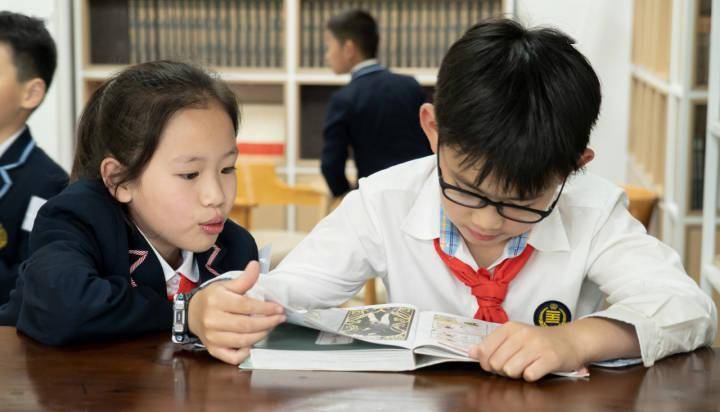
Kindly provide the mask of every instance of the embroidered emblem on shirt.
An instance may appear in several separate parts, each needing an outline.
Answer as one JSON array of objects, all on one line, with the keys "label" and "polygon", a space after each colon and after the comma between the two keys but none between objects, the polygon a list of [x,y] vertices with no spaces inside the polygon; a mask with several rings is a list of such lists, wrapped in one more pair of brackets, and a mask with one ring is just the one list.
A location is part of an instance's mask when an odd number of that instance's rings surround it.
[{"label": "embroidered emblem on shirt", "polygon": [[539,305],[535,311],[533,318],[534,320],[534,324],[538,326],[555,326],[567,323],[571,321],[571,313],[567,306],[561,302],[552,300],[551,301],[547,301]]},{"label": "embroidered emblem on shirt", "polygon": [[8,235],[1,223],[0,226],[0,249],[2,249],[7,245],[8,239]]}]

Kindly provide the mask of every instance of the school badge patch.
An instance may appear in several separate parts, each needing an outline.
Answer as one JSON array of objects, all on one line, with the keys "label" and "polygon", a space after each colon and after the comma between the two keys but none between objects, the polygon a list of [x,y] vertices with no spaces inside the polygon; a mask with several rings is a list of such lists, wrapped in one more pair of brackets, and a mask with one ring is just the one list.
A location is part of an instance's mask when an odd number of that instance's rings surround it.
[{"label": "school badge patch", "polygon": [[546,301],[538,306],[533,317],[535,326],[555,326],[567,323],[571,321],[571,313],[567,306],[561,302],[557,301]]},{"label": "school badge patch", "polygon": [[7,244],[8,240],[8,236],[6,231],[2,225],[1,223],[0,226],[0,249],[3,249]]}]

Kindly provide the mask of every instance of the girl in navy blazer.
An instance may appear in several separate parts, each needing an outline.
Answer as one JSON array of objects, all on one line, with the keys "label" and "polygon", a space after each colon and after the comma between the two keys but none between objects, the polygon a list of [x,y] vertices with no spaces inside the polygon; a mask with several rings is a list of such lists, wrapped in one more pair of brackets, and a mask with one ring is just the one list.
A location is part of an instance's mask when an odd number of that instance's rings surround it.
[{"label": "girl in navy blazer", "polygon": [[[241,270],[258,257],[256,244],[248,232],[227,219],[236,193],[235,163],[237,158],[235,139],[239,122],[236,98],[226,85],[198,68],[185,64],[165,61],[142,64],[128,68],[105,83],[93,94],[80,120],[77,146],[70,186],[40,209],[30,238],[30,258],[22,265],[18,282],[9,303],[0,308],[0,323],[17,326],[18,330],[43,343],[53,345],[121,337],[156,331],[170,331],[173,320],[172,300],[175,293],[184,293],[226,271]],[[283,317],[276,314],[252,331],[258,340]],[[278,314],[276,305],[256,301],[255,310]]]}]

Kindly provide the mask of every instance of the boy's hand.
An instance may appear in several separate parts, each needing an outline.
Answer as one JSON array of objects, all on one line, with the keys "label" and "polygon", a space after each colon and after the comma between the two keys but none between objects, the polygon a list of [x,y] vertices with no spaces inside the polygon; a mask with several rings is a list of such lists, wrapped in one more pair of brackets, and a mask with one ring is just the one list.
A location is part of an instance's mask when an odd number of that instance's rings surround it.
[{"label": "boy's hand", "polygon": [[535,381],[549,373],[558,371],[565,372],[570,372],[578,369],[584,365],[585,359],[581,349],[568,331],[567,325],[543,328],[514,322],[508,322],[485,338],[481,344],[473,348],[469,353],[470,357],[477,359],[484,370],[501,375],[513,378],[522,378],[528,381]]},{"label": "boy's hand", "polygon": [[188,307],[188,322],[190,331],[199,337],[211,355],[225,362],[236,365],[242,362],[249,354],[250,346],[261,340],[276,326],[285,320],[283,307],[275,303],[256,300],[242,295],[257,282],[259,274],[259,264],[254,261],[247,265],[244,275],[234,280],[215,282],[193,296]]}]

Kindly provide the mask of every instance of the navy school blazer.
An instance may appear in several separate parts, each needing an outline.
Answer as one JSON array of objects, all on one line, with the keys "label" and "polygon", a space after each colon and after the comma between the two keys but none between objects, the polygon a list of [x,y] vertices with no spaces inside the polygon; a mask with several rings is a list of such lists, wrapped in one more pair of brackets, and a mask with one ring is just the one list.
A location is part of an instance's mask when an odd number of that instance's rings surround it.
[{"label": "navy school blazer", "polygon": [[[11,292],[10,301],[0,308],[0,325],[15,325],[19,331],[45,344],[56,345],[118,338],[158,331],[170,331],[172,323],[172,304],[167,298],[165,278],[159,261],[143,236],[129,220],[123,208],[109,193],[100,180],[81,180],[72,184],[60,194],[47,202],[39,211],[30,239],[30,258],[23,263],[15,290]],[[227,271],[244,269],[247,263],[258,258],[257,246],[251,234],[228,219],[213,248],[201,253],[195,254],[202,282]]]},{"label": "navy school blazer", "polygon": [[414,78],[393,73],[380,65],[374,64],[363,68],[352,74],[351,82],[333,94],[327,109],[323,132],[324,142],[321,161],[321,170],[330,189],[334,196],[339,196],[351,189],[345,174],[345,166],[351,148],[357,168],[358,179],[395,165],[432,154],[429,144],[419,122],[419,107],[426,102],[426,93]]},{"label": "navy school blazer", "polygon": [[40,148],[36,144],[32,137],[30,129],[26,128],[0,158],[0,304],[7,302],[10,291],[14,288],[20,264],[28,257],[30,232],[21,228],[27,211],[30,200],[33,196],[48,199],[58,194],[67,186],[68,174]]}]

